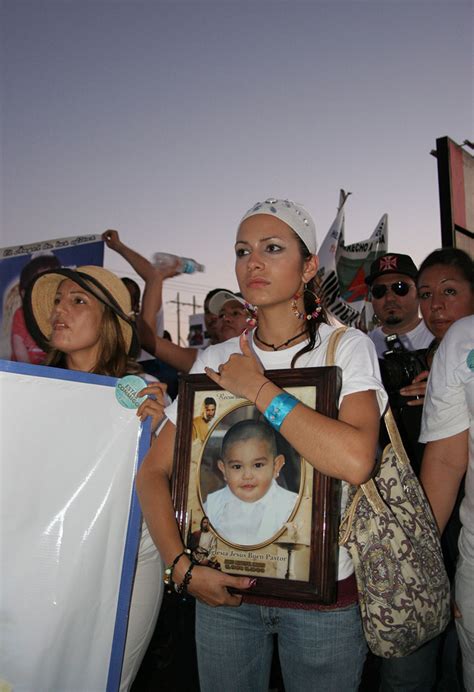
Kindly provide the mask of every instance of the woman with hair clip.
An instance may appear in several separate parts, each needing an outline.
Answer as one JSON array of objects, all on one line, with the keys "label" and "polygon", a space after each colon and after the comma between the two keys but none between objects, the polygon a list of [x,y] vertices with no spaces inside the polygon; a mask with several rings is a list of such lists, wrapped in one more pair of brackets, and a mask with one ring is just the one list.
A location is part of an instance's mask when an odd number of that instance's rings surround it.
[{"label": "woman with hair clip", "polygon": [[[140,369],[132,357],[139,349],[134,323],[130,316],[131,304],[129,292],[120,279],[103,267],[85,266],[75,270],[60,268],[42,274],[30,285],[26,302],[26,314],[35,337],[49,352],[45,364],[57,367],[115,377],[122,377],[127,374],[142,374]],[[162,565],[160,557],[143,522],[130,608],[120,690],[124,692],[131,687],[154,630],[162,598]],[[155,431],[162,417],[166,397],[164,384],[153,382],[139,392],[140,396],[149,396],[138,409],[137,414],[142,421],[150,415],[152,421],[152,430]],[[148,398],[153,394],[157,399]]]},{"label": "woman with hair clip", "polygon": [[[331,419],[302,404],[265,377],[264,369],[325,366],[328,340],[335,328],[328,324],[314,284],[318,263],[314,221],[303,207],[288,200],[269,199],[252,207],[240,221],[235,246],[237,280],[244,298],[255,307],[256,327],[250,332],[201,352],[191,372],[205,372],[212,380],[235,395],[248,399],[305,459],[321,472],[348,483],[359,484],[369,479],[374,466],[380,418],[388,399],[381,383],[375,348],[366,335],[355,329],[348,329],[340,340],[335,359],[343,374],[338,419]],[[165,411],[168,420],[150,450],[137,477],[138,492],[147,523],[166,564],[173,565],[172,579],[178,587],[186,587],[198,600],[196,612],[196,636],[201,692],[222,689],[230,692],[244,690],[263,691],[268,689],[274,634],[278,634],[279,655],[286,692],[357,690],[367,649],[361,624],[353,566],[346,549],[339,550],[337,601],[333,606],[268,600],[264,606],[251,601],[252,578],[230,576],[203,566],[192,566],[184,551],[170,496],[169,481],[172,470],[177,407],[175,403]],[[245,590],[244,597],[229,592],[229,586]],[[342,494],[343,507],[347,496],[345,487]]]}]

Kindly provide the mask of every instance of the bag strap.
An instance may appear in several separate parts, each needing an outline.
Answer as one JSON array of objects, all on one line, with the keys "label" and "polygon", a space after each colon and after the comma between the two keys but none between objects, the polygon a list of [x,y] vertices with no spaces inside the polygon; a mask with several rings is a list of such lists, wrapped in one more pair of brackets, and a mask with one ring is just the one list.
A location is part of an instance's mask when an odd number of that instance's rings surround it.
[{"label": "bag strap", "polygon": [[335,363],[335,356],[338,344],[343,334],[347,331],[348,327],[342,326],[333,331],[330,336],[328,343],[326,354],[326,366],[333,366]]},{"label": "bag strap", "polygon": [[410,462],[402,441],[393,413],[389,405],[388,404],[384,417],[386,428],[393,448],[395,452],[402,464],[409,464]]},{"label": "bag strap", "polygon": [[[373,511],[378,514],[384,510],[385,504],[381,496],[373,479],[371,479],[358,487],[355,493],[350,506],[346,511],[341,525],[342,533],[339,540],[339,544],[342,545],[348,540],[350,533],[358,502],[364,494],[371,506]],[[392,412],[389,405],[384,415],[385,425],[393,448],[401,463],[406,464],[410,462],[405,450]],[[329,339],[326,355],[326,365],[331,366],[335,364],[335,356],[338,344],[343,334],[347,331],[348,327],[343,326],[333,331]],[[383,458],[386,450],[384,450]]]},{"label": "bag strap", "polygon": [[[384,420],[390,441],[397,455],[403,463],[410,463],[407,455],[396,423],[390,406],[388,406],[384,415]],[[335,356],[338,344],[341,338],[348,328],[347,326],[343,326],[333,331],[329,339],[326,355],[326,366],[331,366],[335,364]]]},{"label": "bag strap", "polygon": [[[344,520],[340,527],[344,532],[338,541],[341,545],[346,542],[349,537],[357,505],[361,497],[365,494],[376,512],[376,508],[380,508],[380,502],[382,502],[375,485],[371,479],[370,481],[358,487],[356,491],[350,506],[344,516]],[[344,333],[347,331],[348,327],[343,326],[333,331],[329,339],[326,355],[326,366],[333,366],[335,363],[335,356],[338,344]]]}]

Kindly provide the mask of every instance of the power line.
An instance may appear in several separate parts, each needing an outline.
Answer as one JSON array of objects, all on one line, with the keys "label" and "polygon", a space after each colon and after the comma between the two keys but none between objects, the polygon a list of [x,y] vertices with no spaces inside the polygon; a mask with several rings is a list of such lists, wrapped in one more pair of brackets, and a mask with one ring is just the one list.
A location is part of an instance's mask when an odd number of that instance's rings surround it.
[{"label": "power line", "polygon": [[[213,290],[214,286],[207,284],[198,283],[194,281],[188,281],[187,279],[181,280],[177,277],[173,277],[173,278],[165,280],[167,285],[169,286],[168,282],[173,281],[173,286],[169,288],[172,290],[177,288],[185,290],[189,289],[198,292],[206,293],[210,290]],[[107,266],[108,269],[116,274],[120,277],[126,277],[135,278],[141,283],[145,283],[143,279],[133,270],[129,271],[124,270]],[[163,286],[165,289],[165,281]]]}]

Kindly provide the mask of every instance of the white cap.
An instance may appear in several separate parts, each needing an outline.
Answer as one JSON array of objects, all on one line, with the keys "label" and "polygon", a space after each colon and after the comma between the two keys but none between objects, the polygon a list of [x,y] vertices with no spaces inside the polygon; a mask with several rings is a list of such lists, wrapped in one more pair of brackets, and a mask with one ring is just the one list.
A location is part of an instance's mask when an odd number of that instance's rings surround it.
[{"label": "white cap", "polygon": [[230,301],[237,301],[245,307],[245,302],[243,298],[229,291],[221,290],[213,295],[209,302],[209,311],[214,314],[218,315],[224,304]]},{"label": "white cap", "polygon": [[246,219],[257,214],[266,214],[271,216],[275,216],[285,223],[299,236],[306,246],[311,254],[317,254],[317,249],[316,230],[314,222],[311,216],[304,207],[290,200],[281,200],[270,198],[262,202],[256,203],[243,217],[239,225]]}]

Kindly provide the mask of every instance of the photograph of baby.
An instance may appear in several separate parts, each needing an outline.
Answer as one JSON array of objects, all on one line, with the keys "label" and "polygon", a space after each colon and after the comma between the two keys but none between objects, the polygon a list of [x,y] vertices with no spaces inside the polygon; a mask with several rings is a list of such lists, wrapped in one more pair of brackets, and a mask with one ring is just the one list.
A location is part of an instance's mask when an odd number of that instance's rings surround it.
[{"label": "photograph of baby", "polygon": [[[302,464],[301,459],[283,437],[271,427],[253,406],[243,406],[223,417],[211,434],[203,452],[199,473],[201,506],[213,529],[225,542],[242,546],[254,546],[273,541],[297,508],[302,479]],[[241,419],[234,422],[236,417]]]}]

